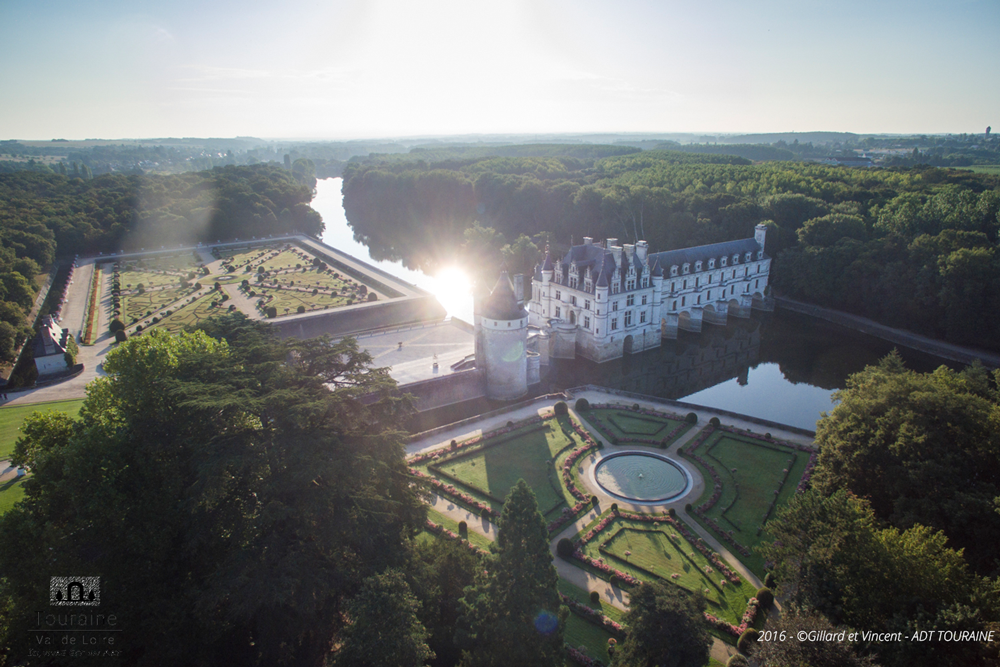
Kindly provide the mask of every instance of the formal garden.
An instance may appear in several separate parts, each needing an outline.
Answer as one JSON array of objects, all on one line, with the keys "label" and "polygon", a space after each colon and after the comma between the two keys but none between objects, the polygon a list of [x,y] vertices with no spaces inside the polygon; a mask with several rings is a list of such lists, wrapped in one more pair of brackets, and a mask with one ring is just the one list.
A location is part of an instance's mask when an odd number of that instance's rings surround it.
[{"label": "formal garden", "polygon": [[695,427],[695,423],[683,416],[668,412],[645,409],[637,405],[627,406],[597,404],[578,407],[578,413],[603,437],[612,445],[637,444],[667,448],[691,429]]},{"label": "formal garden", "polygon": [[690,515],[734,551],[747,566],[759,576],[764,576],[764,560],[753,548],[769,538],[765,525],[778,507],[784,504],[807,482],[817,455],[815,450],[800,444],[785,442],[775,438],[769,433],[758,434],[724,425],[714,418],[688,445],[678,452],[697,468],[705,480],[705,487],[700,497],[690,499]]}]

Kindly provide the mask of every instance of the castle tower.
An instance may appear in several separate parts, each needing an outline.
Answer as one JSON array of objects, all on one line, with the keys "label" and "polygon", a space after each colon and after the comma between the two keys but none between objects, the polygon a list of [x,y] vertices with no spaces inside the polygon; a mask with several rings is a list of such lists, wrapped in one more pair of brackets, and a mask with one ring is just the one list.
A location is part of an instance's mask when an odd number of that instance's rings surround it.
[{"label": "castle tower", "polygon": [[487,398],[499,400],[513,400],[521,398],[528,393],[527,374],[527,329],[528,315],[523,306],[523,302],[518,299],[506,270],[502,270],[500,277],[492,291],[483,303],[479,321],[482,339],[482,356],[477,355],[477,361],[482,358]]},{"label": "castle tower", "polygon": [[767,226],[763,224],[757,224],[755,227],[755,232],[754,237],[755,241],[759,244],[761,250],[764,250],[765,246],[765,240],[766,236]]}]

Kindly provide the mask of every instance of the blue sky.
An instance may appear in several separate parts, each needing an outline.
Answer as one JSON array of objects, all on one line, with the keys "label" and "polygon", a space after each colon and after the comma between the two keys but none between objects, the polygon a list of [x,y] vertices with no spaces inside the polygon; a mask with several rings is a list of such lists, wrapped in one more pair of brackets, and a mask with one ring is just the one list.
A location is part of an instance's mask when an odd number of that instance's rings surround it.
[{"label": "blue sky", "polygon": [[759,2],[670,2],[539,0],[482,3],[469,0],[348,0],[264,2],[85,2],[0,0],[0,139],[125,138],[177,136],[255,136],[269,138],[343,138],[503,132],[757,132],[822,130],[903,133],[982,132],[988,124],[1000,127],[1000,38],[1000,1],[822,2],[810,0]]}]

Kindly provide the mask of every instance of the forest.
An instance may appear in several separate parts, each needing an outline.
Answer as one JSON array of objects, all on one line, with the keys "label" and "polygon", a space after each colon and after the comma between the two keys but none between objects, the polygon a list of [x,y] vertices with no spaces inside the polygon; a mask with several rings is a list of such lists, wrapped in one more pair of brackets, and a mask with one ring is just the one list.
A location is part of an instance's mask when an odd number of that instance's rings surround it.
[{"label": "forest", "polygon": [[[552,146],[519,146],[515,156],[420,153],[351,159],[344,171],[344,207],[356,238],[371,245],[373,256],[431,270],[460,256],[469,229],[490,229],[494,255],[516,241],[542,248],[547,241],[560,250],[584,237],[615,237],[626,243],[644,238],[657,251],[748,237],[758,222],[769,225],[767,252],[774,258],[773,283],[780,294],[869,317],[883,323],[957,343],[1000,349],[993,332],[1000,330],[1000,294],[989,286],[1000,284],[1000,258],[996,246],[1000,229],[1000,178],[992,175],[923,166],[880,169],[860,169],[801,162],[753,163],[743,157],[662,150],[619,154],[621,146],[591,147],[589,154],[561,155]],[[515,268],[530,272],[532,260]]]}]

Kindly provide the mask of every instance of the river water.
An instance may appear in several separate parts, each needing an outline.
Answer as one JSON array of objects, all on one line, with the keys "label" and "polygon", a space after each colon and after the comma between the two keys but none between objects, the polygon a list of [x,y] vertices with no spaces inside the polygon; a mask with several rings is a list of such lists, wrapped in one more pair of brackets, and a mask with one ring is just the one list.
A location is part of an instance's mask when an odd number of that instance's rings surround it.
[{"label": "river water", "polygon": [[[802,315],[779,310],[774,313],[756,313],[749,320],[732,320],[726,328],[705,325],[702,334],[682,333],[676,341],[664,341],[660,348],[599,365],[585,360],[555,360],[544,389],[555,390],[585,384],[593,384],[728,410],[812,430],[823,412],[829,412],[835,405],[833,393],[845,386],[847,377],[891,352],[892,343]],[[472,322],[471,284],[458,269],[447,269],[437,278],[405,268],[401,262],[375,261],[365,245],[355,241],[342,205],[341,178],[319,180],[312,206],[322,215],[326,226],[322,239],[327,244],[374,265],[435,295],[450,315]],[[908,367],[924,372],[945,364],[955,366],[952,362],[905,348],[898,348]]]}]

